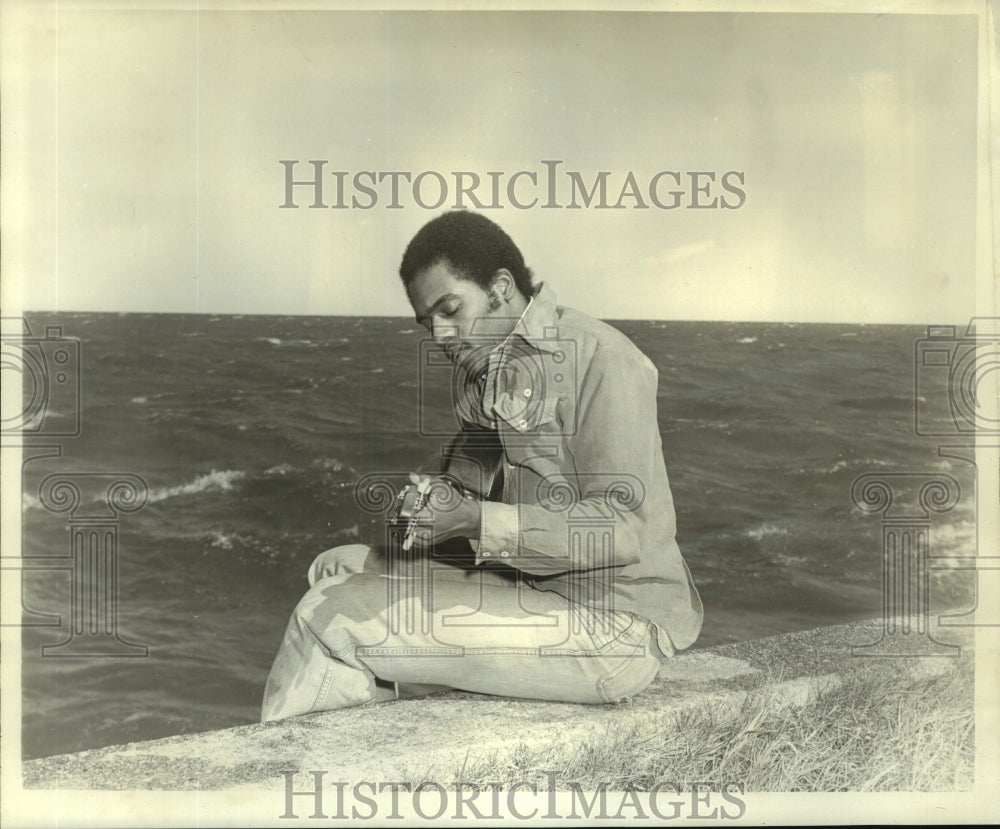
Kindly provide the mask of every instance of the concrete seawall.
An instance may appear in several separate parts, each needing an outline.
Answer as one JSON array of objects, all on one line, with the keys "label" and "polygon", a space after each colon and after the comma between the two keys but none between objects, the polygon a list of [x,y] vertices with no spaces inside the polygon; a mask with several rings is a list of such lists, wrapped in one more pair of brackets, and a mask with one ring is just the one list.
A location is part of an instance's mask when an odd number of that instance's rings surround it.
[{"label": "concrete seawall", "polygon": [[[723,711],[738,707],[750,692],[772,692],[776,706],[805,704],[820,690],[840,682],[852,673],[879,668],[897,672],[901,682],[948,671],[957,658],[972,658],[972,639],[967,628],[946,628],[930,631],[934,640],[959,646],[948,657],[927,635],[886,635],[882,620],[826,628],[682,653],[662,667],[653,685],[635,699],[615,705],[593,706],[508,699],[457,692],[303,716],[275,723],[243,726],[25,761],[22,778],[26,789],[198,790],[252,787],[256,790],[283,787],[285,770],[323,769],[335,780],[401,780],[416,776],[452,778],[469,758],[510,751],[520,746],[569,745],[646,722],[670,720],[693,710]],[[851,648],[882,641],[881,656],[852,656]],[[926,654],[918,657],[885,655],[886,646],[898,647],[897,654]]]}]

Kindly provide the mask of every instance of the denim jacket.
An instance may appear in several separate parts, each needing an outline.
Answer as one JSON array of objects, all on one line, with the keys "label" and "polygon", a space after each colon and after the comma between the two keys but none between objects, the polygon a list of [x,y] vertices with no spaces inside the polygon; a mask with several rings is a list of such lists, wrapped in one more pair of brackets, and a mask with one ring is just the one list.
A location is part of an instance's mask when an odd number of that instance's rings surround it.
[{"label": "denim jacket", "polygon": [[699,635],[703,614],[701,602],[675,539],[676,521],[657,422],[657,370],[645,355],[621,332],[580,312],[557,305],[554,293],[543,282],[511,335],[491,355],[480,408],[497,430],[504,450],[502,500],[481,502],[481,534],[475,546],[478,565],[502,564],[517,569],[534,588],[553,591],[594,608],[625,610],[655,623],[662,652],[689,647]]}]

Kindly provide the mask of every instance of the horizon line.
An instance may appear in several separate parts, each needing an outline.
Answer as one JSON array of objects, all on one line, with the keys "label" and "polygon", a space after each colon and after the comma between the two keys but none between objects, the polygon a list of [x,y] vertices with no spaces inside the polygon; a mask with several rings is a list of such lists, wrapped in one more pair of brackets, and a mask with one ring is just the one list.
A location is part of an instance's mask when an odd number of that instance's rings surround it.
[{"label": "horizon line", "polygon": [[[407,321],[419,327],[418,323],[410,316],[393,314],[351,314],[307,313],[178,311],[151,311],[69,310],[32,309],[10,314],[0,312],[0,317],[6,320],[28,315],[87,314],[113,316],[170,316],[243,318],[248,317],[361,319],[393,319]],[[590,315],[605,322],[647,322],[799,325],[916,326],[967,325],[971,319],[980,318],[976,315],[956,321],[936,322],[901,321],[815,320],[792,319],[788,320],[722,318],[600,317]]]}]

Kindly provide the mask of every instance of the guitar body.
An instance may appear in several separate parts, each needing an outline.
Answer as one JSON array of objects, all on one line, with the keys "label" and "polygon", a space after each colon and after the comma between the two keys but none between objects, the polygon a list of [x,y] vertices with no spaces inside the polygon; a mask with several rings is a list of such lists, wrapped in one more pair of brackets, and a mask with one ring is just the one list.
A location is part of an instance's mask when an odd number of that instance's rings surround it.
[{"label": "guitar body", "polygon": [[483,500],[499,500],[502,492],[502,471],[503,448],[496,430],[464,428],[452,441],[444,454],[444,465],[442,476],[450,481],[464,494]]}]

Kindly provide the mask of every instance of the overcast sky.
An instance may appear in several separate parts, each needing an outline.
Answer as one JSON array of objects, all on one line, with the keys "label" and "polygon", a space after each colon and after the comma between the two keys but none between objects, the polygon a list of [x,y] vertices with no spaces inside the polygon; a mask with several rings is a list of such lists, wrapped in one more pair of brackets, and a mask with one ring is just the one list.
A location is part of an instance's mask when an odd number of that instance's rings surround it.
[{"label": "overcast sky", "polygon": [[[975,312],[977,24],[975,16],[675,13],[507,13],[79,11],[65,4],[57,14],[39,12],[8,52],[5,77],[5,145],[23,174],[5,192],[8,240],[4,290],[25,309],[376,315],[410,313],[395,272],[407,241],[423,223],[449,206],[424,210],[401,181],[400,209],[391,209],[387,181],[374,208],[312,209],[309,188],[295,188],[299,209],[285,209],[285,160],[298,160],[297,177],[311,176],[308,159],[327,160],[324,172],[347,171],[345,197],[350,204],[356,171],[472,171],[484,178],[480,198],[489,203],[487,172],[535,171],[539,188],[522,177],[519,192],[540,204],[519,211],[501,190],[503,208],[483,210],[517,240],[538,278],[551,282],[562,302],[611,318],[928,322],[967,318]],[[649,179],[663,171],[740,172],[743,203],[735,209],[691,209],[690,177],[679,209],[665,210],[648,203]],[[569,202],[569,170],[589,183],[604,170],[612,204],[632,172],[648,208],[627,197],[623,209],[545,209],[544,160],[560,160],[558,202]],[[701,201],[738,199],[716,182]],[[335,177],[326,175],[324,200],[335,202]],[[438,187],[428,178],[422,199],[434,202]]]}]

